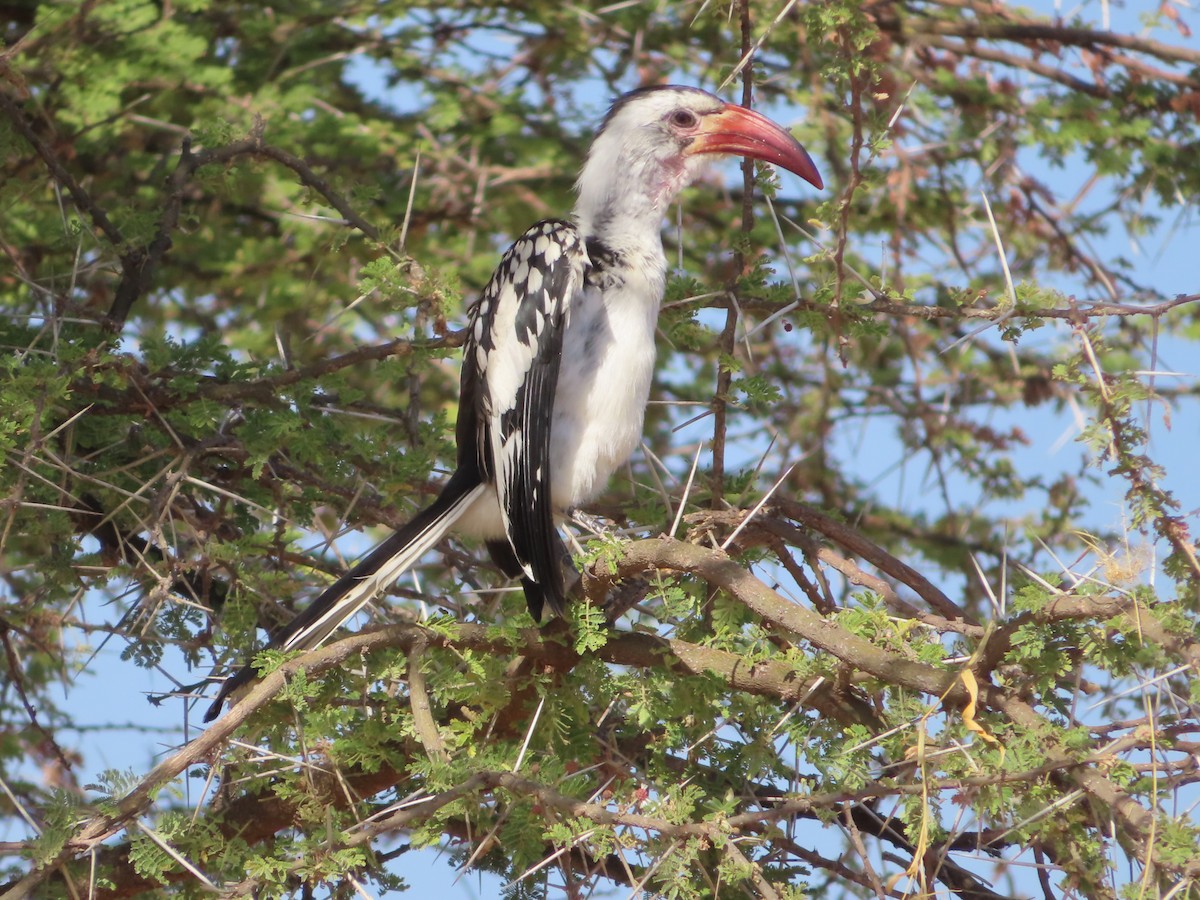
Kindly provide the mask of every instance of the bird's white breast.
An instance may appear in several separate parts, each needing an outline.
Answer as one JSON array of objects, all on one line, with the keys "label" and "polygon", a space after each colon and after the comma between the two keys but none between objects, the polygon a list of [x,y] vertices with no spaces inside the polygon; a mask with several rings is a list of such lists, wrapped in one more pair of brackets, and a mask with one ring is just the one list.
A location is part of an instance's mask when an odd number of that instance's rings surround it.
[{"label": "bird's white breast", "polygon": [[665,280],[665,261],[658,246],[654,255],[623,258],[623,265],[584,287],[571,304],[570,319],[565,334],[551,437],[552,478],[555,506],[561,511],[587,501],[603,489],[612,473],[627,460],[640,441],[646,404],[654,371],[656,326]]},{"label": "bird's white breast", "polygon": [[[655,334],[665,282],[666,263],[657,242],[650,253],[626,250],[620,254],[621,264],[599,273],[582,286],[571,300],[569,318],[565,326],[550,441],[551,484],[556,515],[560,515],[596,496],[639,445],[656,357]],[[489,488],[464,514],[455,529],[474,537],[498,538],[505,534],[495,488]]]}]

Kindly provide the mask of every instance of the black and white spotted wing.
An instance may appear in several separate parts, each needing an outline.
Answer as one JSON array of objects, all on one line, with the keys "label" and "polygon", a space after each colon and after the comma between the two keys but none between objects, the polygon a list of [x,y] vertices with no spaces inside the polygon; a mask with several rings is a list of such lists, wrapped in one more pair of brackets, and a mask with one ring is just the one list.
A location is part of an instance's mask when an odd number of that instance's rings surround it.
[{"label": "black and white spotted wing", "polygon": [[[576,227],[566,222],[549,219],[530,228],[509,248],[475,308],[464,363],[464,391],[474,397],[476,417],[474,443],[481,474],[495,484],[509,544],[521,568],[531,611],[538,618],[543,597],[560,615],[565,601],[561,566],[562,544],[555,527],[551,483],[550,439],[564,330],[569,320],[571,304],[582,282],[588,256]],[[460,434],[460,454],[465,448]]]}]

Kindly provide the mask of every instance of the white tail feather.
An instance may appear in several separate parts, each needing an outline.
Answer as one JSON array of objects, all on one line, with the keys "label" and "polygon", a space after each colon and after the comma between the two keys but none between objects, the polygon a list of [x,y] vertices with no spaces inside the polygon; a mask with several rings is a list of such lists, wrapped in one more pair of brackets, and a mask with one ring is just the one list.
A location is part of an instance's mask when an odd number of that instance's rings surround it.
[{"label": "white tail feather", "polygon": [[392,584],[427,552],[434,547],[454,524],[487,489],[486,485],[480,484],[464,495],[440,516],[431,522],[407,544],[370,575],[359,580],[326,611],[302,630],[284,640],[280,646],[283,650],[312,649],[318,646],[334,631]]}]

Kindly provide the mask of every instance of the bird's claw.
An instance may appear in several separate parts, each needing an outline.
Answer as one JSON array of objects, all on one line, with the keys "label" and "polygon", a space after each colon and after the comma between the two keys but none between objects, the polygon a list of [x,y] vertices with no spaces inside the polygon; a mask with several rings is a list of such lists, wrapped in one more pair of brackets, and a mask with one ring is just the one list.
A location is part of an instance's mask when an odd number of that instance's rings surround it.
[{"label": "bird's claw", "polygon": [[609,534],[610,530],[601,517],[591,515],[577,508],[570,508],[567,514],[569,520],[584,530],[598,537],[603,537]]}]

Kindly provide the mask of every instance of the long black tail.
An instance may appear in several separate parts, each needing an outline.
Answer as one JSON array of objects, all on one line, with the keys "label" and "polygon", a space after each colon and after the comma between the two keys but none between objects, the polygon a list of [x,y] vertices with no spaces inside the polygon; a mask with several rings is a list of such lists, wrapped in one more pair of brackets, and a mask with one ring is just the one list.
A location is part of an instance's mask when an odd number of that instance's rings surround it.
[{"label": "long black tail", "polygon": [[[287,650],[311,649],[317,646],[372,599],[388,587],[437,543],[486,488],[483,484],[457,486],[453,478],[437,499],[377,547],[349,572],[341,577],[290,622],[272,636],[269,647]],[[211,721],[219,715],[227,698],[257,677],[253,666],[246,665],[224,681],[216,698],[205,713],[204,721]]]}]

